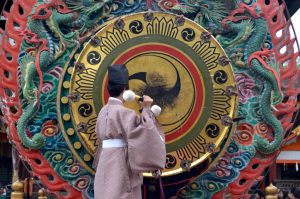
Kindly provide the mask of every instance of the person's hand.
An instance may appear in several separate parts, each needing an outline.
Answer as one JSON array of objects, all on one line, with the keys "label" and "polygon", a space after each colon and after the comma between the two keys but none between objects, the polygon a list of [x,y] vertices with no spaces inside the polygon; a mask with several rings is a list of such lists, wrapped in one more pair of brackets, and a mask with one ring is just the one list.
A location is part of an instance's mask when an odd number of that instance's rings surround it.
[{"label": "person's hand", "polygon": [[153,103],[153,99],[150,97],[146,95],[143,96],[143,100],[142,104],[143,108],[147,108],[145,107],[150,108],[152,103]]}]

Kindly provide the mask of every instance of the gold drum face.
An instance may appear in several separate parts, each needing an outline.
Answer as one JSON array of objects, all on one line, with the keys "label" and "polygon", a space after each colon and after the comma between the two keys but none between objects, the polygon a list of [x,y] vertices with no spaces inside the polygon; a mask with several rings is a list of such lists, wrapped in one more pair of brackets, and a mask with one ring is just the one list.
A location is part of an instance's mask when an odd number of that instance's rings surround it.
[{"label": "gold drum face", "polygon": [[[76,156],[87,168],[90,172],[94,172],[91,166],[94,152],[98,144],[95,133],[95,128],[97,115],[102,106],[107,102],[109,96],[106,90],[107,82],[107,66],[114,64],[126,64],[130,77],[129,88],[141,95],[146,94],[154,98],[154,103],[162,107],[162,113],[157,118],[165,131],[167,152],[166,168],[163,172],[163,176],[174,175],[201,164],[209,165],[218,159],[229,140],[234,125],[225,122],[236,116],[237,97],[230,94],[229,90],[235,89],[234,78],[232,68],[226,57],[225,53],[216,40],[202,27],[190,20],[171,14],[155,12],[152,13],[139,13],[118,18],[103,26],[82,49],[80,54],[76,56],[76,63],[65,70],[67,74],[71,74],[69,80],[63,80],[60,86],[68,88],[68,93],[59,95],[58,101],[61,105],[61,121],[64,127],[65,136],[72,151]],[[139,111],[139,104],[135,103],[125,103],[125,106]],[[62,107],[69,103],[71,116],[66,114]]]}]

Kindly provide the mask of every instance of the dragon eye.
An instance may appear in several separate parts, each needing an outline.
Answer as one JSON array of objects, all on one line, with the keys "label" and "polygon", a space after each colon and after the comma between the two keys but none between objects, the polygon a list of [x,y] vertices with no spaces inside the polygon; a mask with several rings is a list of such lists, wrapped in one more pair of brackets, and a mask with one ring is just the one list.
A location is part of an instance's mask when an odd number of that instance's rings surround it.
[{"label": "dragon eye", "polygon": [[203,4],[203,7],[209,8],[209,5],[207,4]]}]

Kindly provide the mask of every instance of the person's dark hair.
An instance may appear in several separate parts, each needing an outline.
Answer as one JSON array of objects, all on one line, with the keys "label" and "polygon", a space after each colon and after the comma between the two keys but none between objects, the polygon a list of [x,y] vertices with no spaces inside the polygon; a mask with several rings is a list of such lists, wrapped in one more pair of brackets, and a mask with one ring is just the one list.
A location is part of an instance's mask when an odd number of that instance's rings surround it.
[{"label": "person's dark hair", "polygon": [[286,190],[282,190],[283,195],[283,199],[286,199],[288,196],[288,191]]},{"label": "person's dark hair", "polygon": [[265,193],[263,191],[259,190],[255,190],[254,195],[256,193],[261,197],[265,197]]},{"label": "person's dark hair", "polygon": [[[290,193],[286,190],[279,189],[278,194],[277,193],[278,197],[280,193],[281,191],[283,196],[282,199],[285,199],[288,197],[288,193]],[[277,199],[281,199],[281,198],[277,197],[279,198]]]},{"label": "person's dark hair", "polygon": [[293,193],[295,197],[300,199],[300,190],[299,189],[295,189]]},{"label": "person's dark hair", "polygon": [[107,88],[110,96],[112,97],[116,97],[120,96],[120,94],[125,90],[123,89],[127,90],[128,89],[128,85],[122,85],[118,84],[108,83],[108,84]]}]

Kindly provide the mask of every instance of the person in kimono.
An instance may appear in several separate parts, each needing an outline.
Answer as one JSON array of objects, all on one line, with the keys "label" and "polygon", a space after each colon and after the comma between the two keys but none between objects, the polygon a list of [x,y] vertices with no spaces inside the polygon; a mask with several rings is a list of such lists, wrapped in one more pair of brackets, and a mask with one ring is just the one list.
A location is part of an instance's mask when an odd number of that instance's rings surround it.
[{"label": "person in kimono", "polygon": [[[138,131],[141,132],[146,129],[155,125],[156,120],[150,109],[153,99],[148,96],[143,96],[143,100],[141,103],[143,110],[139,116],[136,112],[123,106],[123,100],[122,95],[125,90],[128,89],[128,71],[125,65],[115,65],[108,67],[108,85],[107,87],[110,97],[107,104],[101,109],[97,119],[96,128],[96,135],[100,142],[95,155],[93,166],[96,170],[94,185],[94,199],[142,199],[141,188],[143,180],[142,174],[138,172],[132,171],[128,157],[127,139],[130,132]],[[140,154],[144,154],[142,150]]]}]

